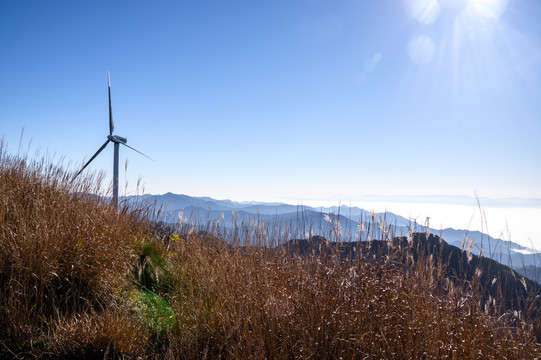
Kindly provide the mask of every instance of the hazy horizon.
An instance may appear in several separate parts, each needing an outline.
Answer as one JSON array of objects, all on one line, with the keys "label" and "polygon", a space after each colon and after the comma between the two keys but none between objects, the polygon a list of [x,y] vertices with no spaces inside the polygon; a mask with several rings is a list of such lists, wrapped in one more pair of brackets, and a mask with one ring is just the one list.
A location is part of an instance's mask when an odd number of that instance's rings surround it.
[{"label": "hazy horizon", "polygon": [[[149,195],[164,195],[169,193],[194,197],[207,197],[217,200],[227,200],[245,204],[264,203],[281,203],[296,206],[308,206],[316,209],[341,206],[356,207],[369,211],[380,213],[390,212],[410,220],[418,224],[420,228],[427,224],[436,231],[451,228],[458,230],[480,231],[495,238],[514,242],[527,247],[541,250],[541,230],[537,222],[541,217],[541,207],[537,206],[519,207],[515,198],[510,207],[494,206],[498,204],[503,205],[502,200],[492,202],[492,205],[486,206],[486,201],[495,199],[478,199],[474,197],[457,196],[461,203],[446,203],[441,201],[441,197],[435,196],[432,201],[427,201],[431,196],[422,196],[423,202],[409,202],[399,201],[403,196],[394,200],[389,196],[381,197],[386,201],[366,201],[352,199],[348,201],[332,199],[261,199],[227,198],[214,197],[207,194],[189,194],[168,192],[161,194],[146,194]],[[470,203],[466,203],[465,199],[471,199]]]}]

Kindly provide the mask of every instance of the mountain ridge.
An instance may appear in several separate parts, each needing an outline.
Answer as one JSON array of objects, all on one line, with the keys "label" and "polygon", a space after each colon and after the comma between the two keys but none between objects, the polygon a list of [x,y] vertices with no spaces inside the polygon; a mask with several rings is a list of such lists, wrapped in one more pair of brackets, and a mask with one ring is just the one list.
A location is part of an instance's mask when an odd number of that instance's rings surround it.
[{"label": "mountain ridge", "polygon": [[[233,226],[234,219],[250,221],[261,221],[277,227],[287,224],[294,227],[297,237],[303,237],[307,231],[327,237],[332,233],[340,237],[331,239],[352,241],[382,238],[389,235],[404,236],[412,232],[427,232],[439,235],[449,244],[461,248],[468,247],[473,240],[472,254],[481,254],[510,267],[525,266],[538,266],[541,262],[541,254],[515,242],[494,238],[477,230],[457,229],[452,228],[438,229],[429,228],[391,212],[375,213],[359,208],[345,205],[326,207],[313,207],[305,205],[293,205],[275,202],[270,203],[254,201],[238,202],[227,199],[219,200],[208,197],[196,197],[168,192],[162,195],[154,195],[128,196],[123,199],[129,203],[140,201],[162,209],[164,222],[177,223],[180,215],[186,221],[193,220],[200,225],[209,220],[220,223],[226,227]],[[228,216],[228,212],[235,213],[234,217]],[[358,229],[364,225],[364,233]]]}]

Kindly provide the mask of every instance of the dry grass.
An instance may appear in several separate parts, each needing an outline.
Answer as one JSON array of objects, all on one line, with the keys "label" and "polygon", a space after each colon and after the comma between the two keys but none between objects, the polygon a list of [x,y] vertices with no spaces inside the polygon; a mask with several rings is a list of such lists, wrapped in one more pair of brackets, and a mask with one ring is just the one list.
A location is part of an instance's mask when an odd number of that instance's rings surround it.
[{"label": "dry grass", "polygon": [[47,339],[47,350],[41,355],[52,357],[56,357],[64,359],[73,359],[116,358],[120,357],[131,358],[141,358],[146,356],[147,348],[152,340],[150,332],[140,320],[122,312],[116,313],[106,310],[98,313],[85,313],[68,318],[61,318],[51,326],[50,334]]},{"label": "dry grass", "polygon": [[537,356],[540,348],[535,342],[528,324],[517,319],[511,329],[508,316],[500,317],[482,311],[474,286],[458,287],[442,275],[445,270],[435,268],[429,260],[409,264],[409,270],[393,265],[392,257],[382,262],[363,261],[359,259],[353,265],[332,256],[325,258],[310,256],[303,258],[294,258],[253,247],[242,251],[207,244],[199,239],[189,237],[176,243],[174,250],[179,253],[174,270],[184,282],[200,279],[172,297],[175,310],[184,316],[179,324],[182,333],[187,334],[175,348],[180,358],[197,358],[204,354],[214,358],[324,358],[394,359],[441,358],[461,359],[468,358],[491,359],[507,358],[522,359]]},{"label": "dry grass", "polygon": [[145,229],[144,220],[135,212],[124,212],[119,214],[101,198],[90,195],[95,179],[87,178],[74,183],[70,181],[73,175],[43,161],[35,161],[7,155],[0,147],[0,336],[5,347],[13,344],[31,346],[32,339],[41,338],[47,329],[47,325],[66,317],[110,308],[124,289],[131,285],[130,276],[136,256],[132,245]]},{"label": "dry grass", "polygon": [[[98,180],[91,176],[70,184],[72,174],[41,160],[36,162],[8,155],[0,150],[0,357],[81,358],[224,358],[247,359],[275,358],[414,359],[532,359],[540,356],[541,346],[537,344],[530,319],[508,313],[502,314],[481,304],[478,284],[448,279],[444,263],[436,265],[428,256],[411,259],[405,267],[396,265],[392,253],[380,254],[380,261],[368,260],[359,255],[354,261],[345,261],[339,255],[292,257],[287,251],[272,247],[260,224],[242,225],[230,232],[209,225],[206,233],[184,229],[176,235],[157,230],[149,220],[150,211],[124,208],[118,214],[103,198],[90,195],[99,191]],[[152,292],[170,306],[174,326],[161,328],[149,323],[152,313],[141,314],[137,306],[137,293],[142,290]],[[248,246],[237,246],[245,238],[254,238],[254,227],[258,242]]]}]

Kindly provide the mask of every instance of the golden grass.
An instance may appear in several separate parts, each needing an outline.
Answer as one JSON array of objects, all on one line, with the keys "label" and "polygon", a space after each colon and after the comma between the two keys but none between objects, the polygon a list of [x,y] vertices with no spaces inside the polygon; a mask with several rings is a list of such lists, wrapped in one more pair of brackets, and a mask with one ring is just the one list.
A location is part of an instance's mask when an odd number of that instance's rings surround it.
[{"label": "golden grass", "polygon": [[76,183],[70,183],[72,174],[42,161],[35,161],[7,155],[0,148],[0,331],[1,341],[20,343],[39,335],[46,329],[46,325],[64,316],[72,316],[92,310],[100,311],[109,308],[121,291],[131,284],[130,276],[136,255],[133,251],[133,243],[144,231],[144,222],[136,212],[119,214],[102,199],[89,194],[92,184],[83,180]]},{"label": "golden grass", "polygon": [[528,358],[540,351],[532,336],[530,325],[519,321],[514,328],[509,327],[507,319],[483,312],[472,286],[459,288],[428,261],[411,264],[408,271],[394,265],[391,259],[383,262],[357,261],[353,264],[341,261],[338,257],[322,258],[314,256],[303,258],[292,258],[257,248],[249,248],[242,251],[209,245],[199,239],[188,238],[174,247],[179,254],[174,272],[187,282],[199,279],[196,286],[187,286],[186,290],[173,296],[173,304],[178,314],[184,315],[179,324],[182,333],[187,334],[175,348],[180,358],[198,358],[202,353],[213,357],[240,358],[356,358],[362,359],[473,358]]},{"label": "golden grass", "polygon": [[[71,183],[72,174],[48,163],[8,155],[0,147],[0,358],[80,358],[263,359],[290,358],[335,359],[532,359],[540,356],[541,346],[537,343],[531,319],[509,313],[502,314],[481,305],[479,286],[446,277],[445,265],[437,264],[428,256],[411,259],[405,267],[396,265],[392,254],[380,254],[380,261],[367,260],[359,256],[352,261],[342,259],[338,254],[294,256],[269,244],[287,240],[264,238],[262,224],[244,224],[229,233],[209,224],[207,233],[185,228],[174,236],[152,222],[152,210],[123,207],[119,213],[103,198],[89,194],[99,192],[99,180],[90,176]],[[169,304],[174,314],[175,327],[163,330],[150,326],[135,305],[138,291],[151,291]],[[259,240],[254,244],[239,246],[244,237],[255,238]]]}]

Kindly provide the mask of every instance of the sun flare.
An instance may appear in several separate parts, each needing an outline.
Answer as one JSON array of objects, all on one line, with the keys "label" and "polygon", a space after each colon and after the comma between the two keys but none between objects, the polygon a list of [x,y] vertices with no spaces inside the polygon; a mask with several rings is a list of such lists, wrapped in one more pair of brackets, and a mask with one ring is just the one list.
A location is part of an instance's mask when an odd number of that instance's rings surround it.
[{"label": "sun flare", "polygon": [[469,8],[482,15],[488,18],[497,18],[501,16],[504,12],[507,6],[508,0],[468,0]]}]

